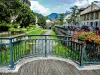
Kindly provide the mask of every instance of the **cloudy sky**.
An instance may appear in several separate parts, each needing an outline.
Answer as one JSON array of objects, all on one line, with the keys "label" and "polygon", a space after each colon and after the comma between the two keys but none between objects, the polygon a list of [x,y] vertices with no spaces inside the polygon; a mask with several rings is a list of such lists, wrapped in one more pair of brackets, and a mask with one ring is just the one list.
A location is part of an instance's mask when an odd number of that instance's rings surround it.
[{"label": "cloudy sky", "polygon": [[[51,13],[63,13],[67,11],[70,11],[70,7],[74,6],[75,5],[82,7],[83,6],[84,7],[91,3],[91,2],[96,1],[94,0],[31,0],[31,9],[35,12],[43,14],[45,16],[50,14]],[[97,1],[100,1],[100,0],[96,0]]]}]

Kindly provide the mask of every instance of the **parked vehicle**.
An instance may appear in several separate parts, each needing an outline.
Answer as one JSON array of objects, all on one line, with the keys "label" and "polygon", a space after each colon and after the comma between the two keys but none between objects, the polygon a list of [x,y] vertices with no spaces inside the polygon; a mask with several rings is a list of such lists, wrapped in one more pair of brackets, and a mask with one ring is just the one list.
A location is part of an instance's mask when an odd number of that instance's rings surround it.
[{"label": "parked vehicle", "polygon": [[74,25],[73,30],[77,30],[75,29],[80,30],[81,30],[81,26],[75,26]]},{"label": "parked vehicle", "polygon": [[81,30],[84,29],[86,31],[94,31],[96,29],[94,27],[90,26],[83,26],[82,25]]}]

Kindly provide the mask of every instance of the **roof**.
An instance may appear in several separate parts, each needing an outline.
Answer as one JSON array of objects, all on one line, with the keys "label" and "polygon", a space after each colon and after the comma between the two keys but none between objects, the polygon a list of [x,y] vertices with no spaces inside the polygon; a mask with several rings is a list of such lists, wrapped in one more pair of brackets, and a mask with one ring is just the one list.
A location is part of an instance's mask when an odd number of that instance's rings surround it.
[{"label": "roof", "polygon": [[100,8],[100,3],[93,3],[96,5]]},{"label": "roof", "polygon": [[[100,11],[100,2],[96,3],[98,2],[93,2],[93,3],[83,10],[80,14],[81,15],[93,12]],[[93,8],[93,5],[97,6]],[[92,8],[92,9],[91,10],[91,8]]]},{"label": "roof", "polygon": [[69,17],[73,14],[71,13],[67,15],[66,14],[65,19],[69,19]]}]

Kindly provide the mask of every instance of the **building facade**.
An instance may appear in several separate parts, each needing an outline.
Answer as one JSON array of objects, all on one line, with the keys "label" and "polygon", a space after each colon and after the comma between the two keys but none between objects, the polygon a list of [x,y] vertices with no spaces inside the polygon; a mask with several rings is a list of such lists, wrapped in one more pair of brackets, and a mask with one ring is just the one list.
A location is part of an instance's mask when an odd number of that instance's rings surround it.
[{"label": "building facade", "polygon": [[95,26],[93,27],[98,26],[100,29],[100,3],[92,3],[91,5],[86,8],[85,7],[85,11],[84,9],[80,14],[81,25],[82,25]]},{"label": "building facade", "polygon": [[70,13],[65,16],[63,22],[66,24],[70,24],[68,22],[71,17],[72,13]]}]

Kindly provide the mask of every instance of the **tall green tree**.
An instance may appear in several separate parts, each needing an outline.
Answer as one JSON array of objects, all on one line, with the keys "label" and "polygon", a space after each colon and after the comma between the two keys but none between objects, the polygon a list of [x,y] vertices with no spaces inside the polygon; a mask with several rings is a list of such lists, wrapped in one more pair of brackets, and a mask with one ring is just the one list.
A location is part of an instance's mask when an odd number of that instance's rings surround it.
[{"label": "tall green tree", "polygon": [[30,23],[34,23],[35,25],[35,16],[28,6],[24,5],[23,4],[23,8],[21,8],[21,11],[18,16],[16,20],[18,22],[19,22],[21,27],[25,27],[29,26]]},{"label": "tall green tree", "polygon": [[77,22],[76,23],[77,14],[78,6],[74,6],[70,8],[72,10],[72,14],[70,18],[72,23],[76,24]]},{"label": "tall green tree", "polygon": [[38,25],[44,28],[46,28],[46,18],[45,17],[41,17],[39,18],[38,19]]},{"label": "tall green tree", "polygon": [[[39,23],[39,25],[44,26],[42,25],[43,23],[45,26],[45,20],[44,22],[45,18],[40,14],[34,13],[30,8],[30,1],[28,0],[0,0],[0,22],[1,24],[4,20],[6,23],[19,23],[21,27],[26,27],[30,25],[28,24],[35,24],[35,16],[40,17],[38,18],[42,20],[42,22],[40,21]],[[42,23],[41,25],[40,23]]]},{"label": "tall green tree", "polygon": [[64,13],[60,14],[60,25],[63,25],[64,15]]},{"label": "tall green tree", "polygon": [[30,1],[28,0],[0,0],[0,21],[2,24],[2,21],[6,21],[8,23],[15,22],[15,21],[19,23],[20,23],[21,27],[25,26],[25,27],[29,25],[29,24],[34,22],[35,24],[35,19],[34,15],[29,6],[30,6]]},{"label": "tall green tree", "polygon": [[8,22],[12,22],[10,21],[16,19],[17,15],[18,15],[18,11],[19,11],[21,6],[21,2],[18,1],[20,0],[1,0],[0,3],[0,8],[1,6],[0,10],[1,14],[0,12],[1,20],[0,19],[1,23],[3,19],[4,21]]}]

